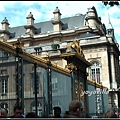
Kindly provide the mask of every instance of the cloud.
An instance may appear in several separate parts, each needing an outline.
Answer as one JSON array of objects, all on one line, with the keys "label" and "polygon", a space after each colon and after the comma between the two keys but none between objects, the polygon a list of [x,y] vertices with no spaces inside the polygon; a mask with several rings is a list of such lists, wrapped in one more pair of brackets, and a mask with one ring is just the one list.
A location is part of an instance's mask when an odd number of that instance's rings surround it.
[{"label": "cloud", "polygon": [[33,15],[33,16],[35,20],[39,18],[40,19],[41,19],[43,14],[37,10],[32,8],[31,8],[27,10],[26,13],[26,18],[28,16],[31,11]]},{"label": "cloud", "polygon": [[0,12],[5,11],[5,8],[6,6],[10,6],[15,4],[15,1],[0,1]]},{"label": "cloud", "polygon": [[38,4],[44,7],[44,6],[48,5],[52,3],[54,4],[56,1],[19,1],[20,3],[26,6],[32,6],[34,4]]},{"label": "cloud", "polygon": [[87,8],[94,6],[97,6],[98,2],[94,1],[93,2],[89,1],[60,1],[58,2],[58,6],[60,9],[61,13],[63,13],[63,16],[69,16],[77,14],[77,13],[86,14],[87,10]]},{"label": "cloud", "polygon": [[17,1],[23,5],[28,6],[30,6],[38,2],[34,1]]},{"label": "cloud", "polygon": [[[120,9],[120,8],[116,6],[112,7],[110,7],[110,9],[108,11],[110,15],[112,15],[116,14],[116,11],[119,15]],[[113,15],[113,17],[114,17],[114,16]]]}]

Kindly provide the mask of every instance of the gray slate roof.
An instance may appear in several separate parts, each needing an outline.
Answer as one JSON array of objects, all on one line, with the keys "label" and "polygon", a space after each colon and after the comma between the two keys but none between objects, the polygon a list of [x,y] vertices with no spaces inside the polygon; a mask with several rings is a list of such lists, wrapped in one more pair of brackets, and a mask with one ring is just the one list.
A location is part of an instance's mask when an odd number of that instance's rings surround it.
[{"label": "gray slate roof", "polygon": [[[86,15],[78,15],[80,16],[75,16],[66,18],[62,18],[61,20],[64,25],[62,26],[62,30],[73,29],[75,29],[75,27],[80,27],[84,26],[84,22],[85,18]],[[44,22],[34,23],[34,26],[37,28],[36,33],[37,34],[41,34],[49,32],[47,31],[53,32],[53,25],[51,21],[46,21]],[[25,34],[26,30],[24,27],[24,26],[25,25],[21,26],[9,28],[9,32],[11,33],[10,36],[10,38],[17,38],[17,37]]]}]

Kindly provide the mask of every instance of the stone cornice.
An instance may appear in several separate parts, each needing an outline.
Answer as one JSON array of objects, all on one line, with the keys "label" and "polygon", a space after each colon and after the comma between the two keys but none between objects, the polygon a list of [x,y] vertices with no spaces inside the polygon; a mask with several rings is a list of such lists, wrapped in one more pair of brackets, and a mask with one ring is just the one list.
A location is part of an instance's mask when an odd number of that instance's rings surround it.
[{"label": "stone cornice", "polygon": [[[30,41],[34,39],[34,41],[42,40],[46,40],[52,38],[61,37],[70,36],[74,36],[75,34],[75,36],[79,33],[90,31],[92,31],[92,29],[88,26],[83,26],[85,27],[75,29],[73,30],[66,30],[58,32],[54,32],[42,34],[34,35],[32,37],[28,35],[27,37],[27,35],[20,38],[23,42],[25,40],[29,41],[30,39]],[[12,40],[13,41],[16,41],[16,38]],[[11,40],[10,38],[8,41],[9,43]]]},{"label": "stone cornice", "polygon": [[1,33],[5,33],[9,35],[10,35],[10,32],[7,30],[0,30],[0,35]]},{"label": "stone cornice", "polygon": [[[33,37],[37,39],[38,38],[47,37],[48,35],[48,37],[51,36],[55,37],[58,36],[66,36],[75,35],[79,33],[84,32],[91,31],[92,29],[88,26],[84,26],[84,27],[72,30],[65,30],[58,32],[53,32],[46,34],[33,35],[35,36]],[[48,38],[46,38],[46,39],[47,39]]]},{"label": "stone cornice", "polygon": [[100,44],[98,45],[104,44],[105,45],[109,45],[109,42],[106,40],[96,39],[91,40],[87,41],[84,43],[81,42],[81,46],[85,46],[89,45],[88,46],[92,45],[96,45]]}]

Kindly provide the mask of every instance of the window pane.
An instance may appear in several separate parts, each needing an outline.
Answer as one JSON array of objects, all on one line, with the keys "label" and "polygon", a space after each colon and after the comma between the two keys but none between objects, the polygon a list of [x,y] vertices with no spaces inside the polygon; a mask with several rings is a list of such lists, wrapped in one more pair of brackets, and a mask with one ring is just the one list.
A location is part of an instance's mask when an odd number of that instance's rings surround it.
[{"label": "window pane", "polygon": [[92,80],[95,79],[95,69],[91,69],[92,74],[91,76],[92,78],[91,77]]},{"label": "window pane", "polygon": [[6,103],[1,103],[1,108],[8,108],[8,104]]},{"label": "window pane", "polygon": [[93,64],[92,62],[91,71],[91,78],[92,80],[96,80],[96,82],[100,83],[100,64],[98,62],[94,62]]},{"label": "window pane", "polygon": [[57,89],[57,78],[52,78],[52,89]]},{"label": "window pane", "polygon": [[1,74],[7,74],[7,70],[3,69],[5,70],[1,70]]},{"label": "window pane", "polygon": [[4,79],[2,81],[2,92],[3,94],[7,93],[7,81],[8,80]]},{"label": "window pane", "polygon": [[57,88],[57,83],[55,83],[55,88]]},{"label": "window pane", "polygon": [[100,73],[100,68],[96,68],[96,73],[100,74],[98,73]]}]

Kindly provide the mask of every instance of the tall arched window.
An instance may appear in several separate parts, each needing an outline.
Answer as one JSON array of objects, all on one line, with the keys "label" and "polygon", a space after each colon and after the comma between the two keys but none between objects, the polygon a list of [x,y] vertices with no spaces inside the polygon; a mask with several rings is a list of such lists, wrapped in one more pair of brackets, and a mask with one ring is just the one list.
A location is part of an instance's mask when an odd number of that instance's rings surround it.
[{"label": "tall arched window", "polygon": [[100,83],[100,64],[97,62],[93,62],[91,67],[91,71],[90,76],[91,74],[91,79],[97,81],[95,82]]}]

